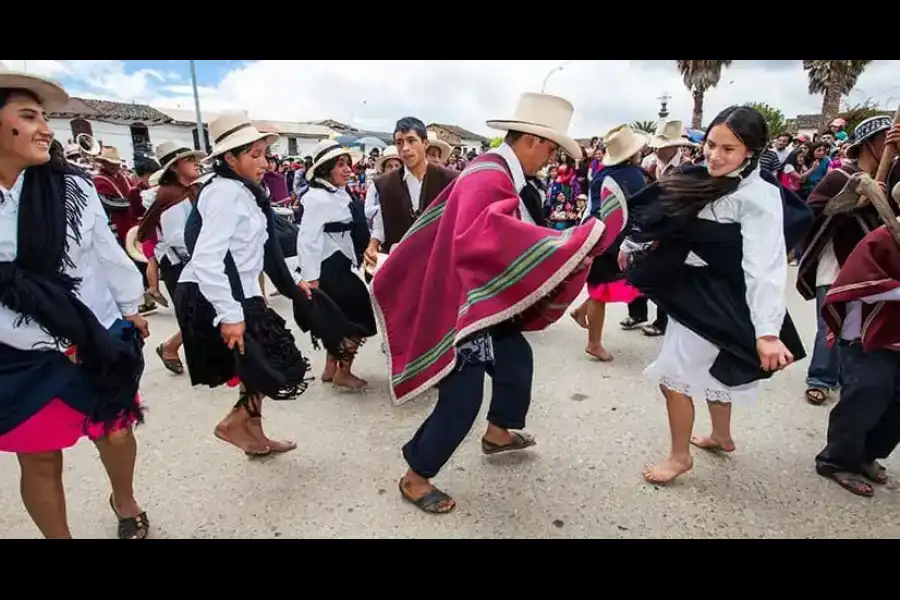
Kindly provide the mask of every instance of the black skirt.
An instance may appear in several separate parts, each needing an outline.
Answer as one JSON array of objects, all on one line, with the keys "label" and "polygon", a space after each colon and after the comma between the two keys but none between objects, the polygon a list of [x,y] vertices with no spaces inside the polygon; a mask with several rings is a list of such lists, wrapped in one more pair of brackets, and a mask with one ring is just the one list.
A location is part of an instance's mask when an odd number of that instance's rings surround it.
[{"label": "black skirt", "polygon": [[183,262],[173,265],[167,255],[159,262],[159,272],[168,292],[170,297],[174,299],[178,281],[185,265]]},{"label": "black skirt", "polygon": [[307,386],[306,375],[309,369],[309,364],[297,347],[292,333],[287,329],[285,320],[273,310],[268,308],[261,297],[249,298],[242,302],[245,328],[244,341],[245,350],[244,355],[226,346],[218,328],[212,324],[216,316],[214,308],[201,293],[198,284],[182,282],[177,285],[174,303],[178,323],[182,333],[187,368],[193,385],[218,387],[237,377],[248,394],[260,394],[277,400],[293,398],[304,392]]},{"label": "black skirt", "polygon": [[364,337],[373,337],[377,331],[377,327],[369,293],[363,280],[354,273],[351,261],[342,252],[335,252],[321,264],[319,283],[320,289],[327,294],[342,311],[350,321],[358,325],[364,333]]}]

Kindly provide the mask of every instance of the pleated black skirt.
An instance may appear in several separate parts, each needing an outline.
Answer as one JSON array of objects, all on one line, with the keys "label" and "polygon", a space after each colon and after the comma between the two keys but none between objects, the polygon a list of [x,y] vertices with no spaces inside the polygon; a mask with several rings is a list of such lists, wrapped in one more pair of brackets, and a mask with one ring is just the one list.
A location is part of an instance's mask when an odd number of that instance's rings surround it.
[{"label": "pleated black skirt", "polygon": [[321,290],[326,293],[343,312],[350,321],[358,325],[364,333],[364,337],[373,337],[377,331],[377,327],[369,293],[364,282],[354,271],[351,261],[341,252],[336,252],[323,262],[320,270],[319,285]]},{"label": "pleated black skirt", "polygon": [[202,294],[197,284],[181,282],[177,286],[174,301],[176,315],[183,339],[186,364],[192,384],[213,387],[240,382],[248,394],[260,394],[277,400],[293,398],[304,392],[307,386],[306,375],[309,369],[309,363],[296,346],[294,337],[283,318],[267,306],[261,297],[253,297],[242,302],[245,328],[244,340],[245,350],[244,355],[227,347],[217,327],[213,325],[215,310]]},{"label": "pleated black skirt", "polygon": [[183,262],[173,265],[166,255],[159,263],[159,268],[160,276],[165,285],[170,297],[174,299],[177,287],[178,281],[185,265]]}]

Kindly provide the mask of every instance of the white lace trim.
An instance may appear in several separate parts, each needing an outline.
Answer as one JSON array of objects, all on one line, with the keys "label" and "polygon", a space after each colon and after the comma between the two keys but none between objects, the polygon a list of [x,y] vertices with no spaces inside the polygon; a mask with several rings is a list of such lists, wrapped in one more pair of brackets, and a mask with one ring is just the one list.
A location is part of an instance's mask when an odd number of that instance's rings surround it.
[{"label": "white lace trim", "polygon": [[730,392],[726,390],[699,387],[667,377],[660,377],[660,385],[661,385],[673,391],[684,395],[696,400],[703,399],[709,402],[732,403],[732,396]]}]

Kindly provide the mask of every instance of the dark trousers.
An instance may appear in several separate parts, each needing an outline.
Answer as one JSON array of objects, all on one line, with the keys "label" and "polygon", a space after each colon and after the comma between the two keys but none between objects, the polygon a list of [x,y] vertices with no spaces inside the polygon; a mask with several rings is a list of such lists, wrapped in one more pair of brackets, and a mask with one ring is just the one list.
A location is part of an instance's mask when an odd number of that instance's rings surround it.
[{"label": "dark trousers", "polygon": [[[628,304],[628,314],[634,321],[643,322],[649,320],[648,311],[648,300],[645,296],[641,296]],[[654,326],[665,332],[668,322],[668,318],[667,314],[664,310],[657,306],[657,314],[656,319],[653,323]]]},{"label": "dark trousers", "polygon": [[430,479],[437,475],[472,428],[482,405],[485,373],[492,378],[492,392],[490,408],[487,417],[489,423],[504,429],[522,429],[530,406],[533,370],[533,356],[531,346],[520,332],[493,336],[494,363],[486,365],[468,365],[454,371],[440,383],[438,399],[433,411],[403,448],[403,455],[412,471],[422,477]]},{"label": "dark trousers", "polygon": [[817,470],[825,473],[840,471],[859,473],[862,466],[889,456],[900,442],[900,353],[886,350],[864,353],[860,343],[841,343],[840,353],[842,373],[842,383],[839,400],[830,413],[826,446],[816,458]]}]

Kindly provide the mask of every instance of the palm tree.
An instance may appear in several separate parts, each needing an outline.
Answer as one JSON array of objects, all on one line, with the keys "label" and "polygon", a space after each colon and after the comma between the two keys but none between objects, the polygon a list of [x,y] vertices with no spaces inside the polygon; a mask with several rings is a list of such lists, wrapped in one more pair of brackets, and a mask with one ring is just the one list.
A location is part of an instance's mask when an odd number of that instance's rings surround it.
[{"label": "palm tree", "polygon": [[700,130],[702,121],[705,95],[707,90],[713,88],[719,83],[723,68],[731,65],[732,60],[677,60],[676,62],[686,87],[690,90],[693,100],[692,128]]},{"label": "palm tree", "polygon": [[821,117],[819,127],[822,131],[840,112],[840,104],[842,97],[850,92],[856,84],[861,74],[872,60],[803,60],[803,67],[808,73],[809,82],[808,90],[811,95],[823,94]]},{"label": "palm tree", "polygon": [[653,134],[655,133],[657,125],[655,121],[643,120],[645,121],[635,121],[631,124],[631,128],[635,130]]}]

